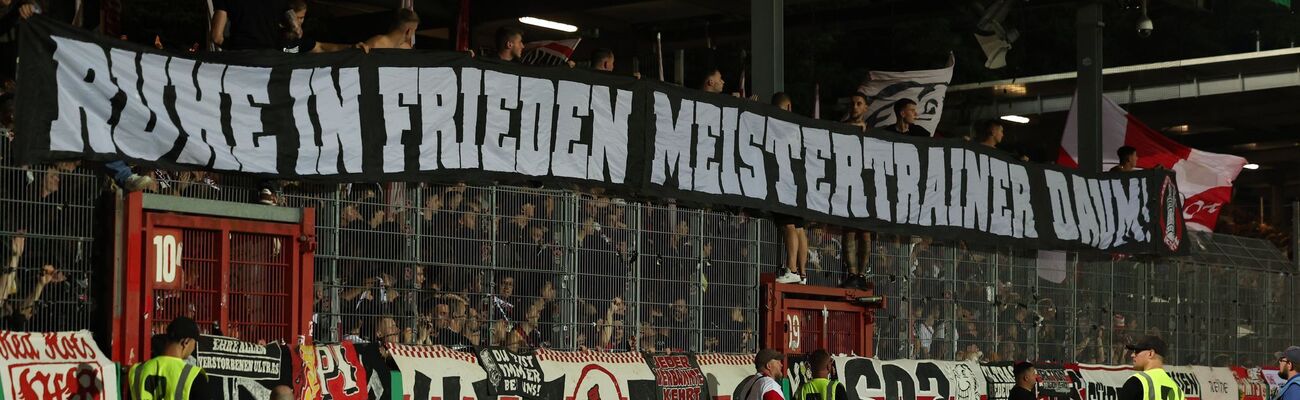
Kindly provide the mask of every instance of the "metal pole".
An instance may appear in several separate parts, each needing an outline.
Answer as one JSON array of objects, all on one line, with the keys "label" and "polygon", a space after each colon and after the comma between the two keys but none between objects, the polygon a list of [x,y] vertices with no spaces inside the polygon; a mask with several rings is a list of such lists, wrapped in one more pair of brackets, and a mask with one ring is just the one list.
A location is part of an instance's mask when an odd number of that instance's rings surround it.
[{"label": "metal pole", "polygon": [[769,99],[773,94],[784,90],[784,0],[751,0],[751,7],[752,79],[753,95],[757,95],[761,99]]},{"label": "metal pole", "polygon": [[1104,23],[1102,19],[1102,6],[1100,2],[1090,0],[1080,6],[1077,12],[1077,58],[1077,98],[1079,169],[1083,171],[1099,172],[1101,168],[1101,134],[1102,72],[1102,44]]},{"label": "metal pole", "polygon": [[1294,268],[1293,272],[1297,272],[1300,271],[1300,202],[1294,201],[1291,203],[1293,220],[1292,249],[1292,259]]},{"label": "metal pole", "polygon": [[635,331],[631,333],[636,345],[634,351],[643,351],[646,345],[641,342],[642,316],[643,311],[642,306],[642,301],[643,282],[640,264],[644,227],[642,223],[644,203],[633,203],[634,218],[633,222],[635,237],[629,240],[628,249],[625,255],[631,261],[630,265],[633,275],[634,294],[625,303],[628,309],[625,315],[625,320],[630,317],[634,318]]}]

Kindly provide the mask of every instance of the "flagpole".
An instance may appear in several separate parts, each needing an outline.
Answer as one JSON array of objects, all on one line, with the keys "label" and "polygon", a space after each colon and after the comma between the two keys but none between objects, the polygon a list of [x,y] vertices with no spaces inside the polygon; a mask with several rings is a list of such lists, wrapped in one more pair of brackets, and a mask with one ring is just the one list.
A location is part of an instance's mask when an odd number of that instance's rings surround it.
[{"label": "flagpole", "polygon": [[815,82],[814,89],[814,99],[812,119],[820,119],[821,104],[820,103],[820,84]]},{"label": "flagpole", "polygon": [[665,81],[663,61],[662,37],[661,33],[656,32],[656,37],[655,50],[658,66],[658,78],[661,82]]}]

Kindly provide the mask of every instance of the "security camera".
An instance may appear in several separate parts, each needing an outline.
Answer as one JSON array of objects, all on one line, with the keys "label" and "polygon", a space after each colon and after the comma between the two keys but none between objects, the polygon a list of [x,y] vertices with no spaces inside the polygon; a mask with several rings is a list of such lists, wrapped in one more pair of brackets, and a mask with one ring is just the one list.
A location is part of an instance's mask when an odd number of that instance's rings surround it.
[{"label": "security camera", "polygon": [[1148,37],[1153,33],[1154,27],[1153,23],[1151,19],[1145,16],[1144,16],[1138,20],[1136,27],[1138,35],[1142,37]]}]

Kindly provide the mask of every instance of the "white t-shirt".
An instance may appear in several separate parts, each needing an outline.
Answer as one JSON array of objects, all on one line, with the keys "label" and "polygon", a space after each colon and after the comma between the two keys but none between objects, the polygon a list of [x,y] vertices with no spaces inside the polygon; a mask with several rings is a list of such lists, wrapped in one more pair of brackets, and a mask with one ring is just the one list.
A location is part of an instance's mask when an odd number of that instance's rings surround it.
[{"label": "white t-shirt", "polygon": [[773,378],[760,374],[755,374],[745,379],[738,387],[739,400],[784,400],[784,395],[780,385]]}]

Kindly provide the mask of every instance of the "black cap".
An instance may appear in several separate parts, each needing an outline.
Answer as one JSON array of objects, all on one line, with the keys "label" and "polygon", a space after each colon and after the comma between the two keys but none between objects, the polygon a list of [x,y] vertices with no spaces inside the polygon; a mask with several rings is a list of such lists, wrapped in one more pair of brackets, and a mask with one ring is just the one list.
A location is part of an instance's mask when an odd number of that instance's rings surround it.
[{"label": "black cap", "polygon": [[1148,335],[1143,337],[1131,344],[1125,346],[1128,350],[1135,351],[1153,350],[1157,354],[1163,356],[1167,355],[1167,346],[1164,340],[1157,336]]},{"label": "black cap", "polygon": [[187,317],[181,316],[176,318],[168,324],[166,331],[167,335],[171,340],[178,341],[182,339],[192,339],[196,341],[200,340],[200,333],[197,324],[191,319]]},{"label": "black cap", "polygon": [[759,351],[755,356],[755,365],[757,369],[761,369],[772,360],[784,360],[784,355],[780,352],[776,350],[768,348],[766,348]]},{"label": "black cap", "polygon": [[1013,376],[1018,379],[1025,372],[1030,369],[1035,367],[1032,363],[1026,361],[1022,361],[1017,363],[1013,367]]}]

